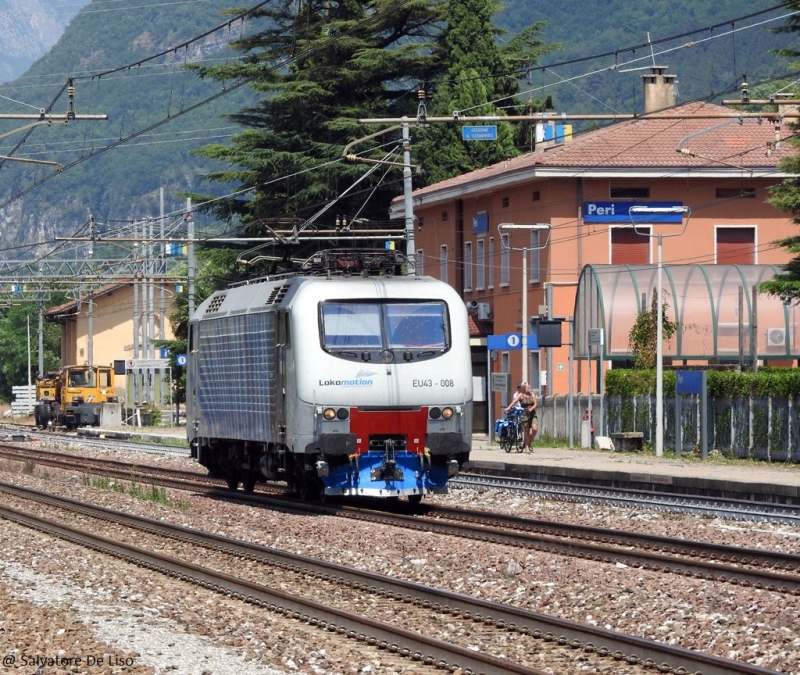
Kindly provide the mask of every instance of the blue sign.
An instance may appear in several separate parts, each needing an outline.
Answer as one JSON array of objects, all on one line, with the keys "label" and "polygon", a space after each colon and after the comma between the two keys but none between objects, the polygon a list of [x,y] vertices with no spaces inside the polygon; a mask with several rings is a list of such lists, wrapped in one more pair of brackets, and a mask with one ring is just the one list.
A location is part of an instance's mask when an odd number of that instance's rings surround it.
[{"label": "blue sign", "polygon": [[176,365],[179,367],[183,367],[187,365],[188,361],[187,355],[185,354],[179,354],[177,355],[176,356]]},{"label": "blue sign", "polygon": [[702,392],[702,387],[703,371],[682,371],[680,370],[675,372],[676,378],[676,394],[693,394],[700,395]]},{"label": "blue sign", "polygon": [[472,223],[473,225],[473,234],[476,234],[488,232],[489,226],[489,219],[487,211],[482,211],[473,215]]},{"label": "blue sign", "polygon": [[165,359],[169,358],[169,348],[167,347],[161,347],[160,350],[160,358]]},{"label": "blue sign", "polygon": [[[523,343],[521,334],[512,333],[501,335],[491,335],[487,336],[487,348],[492,351],[522,350]],[[539,348],[537,339],[535,335],[527,335],[528,350],[538,350]]]},{"label": "blue sign", "polygon": [[682,202],[645,202],[647,203],[624,201],[626,202],[583,202],[583,219],[585,223],[636,223],[659,224],[664,223],[679,224],[683,222],[683,213],[630,213],[631,206],[666,209],[667,208],[683,207]]},{"label": "blue sign", "polygon": [[462,140],[469,141],[467,140],[492,141],[497,140],[497,127],[493,125],[489,126],[466,126],[462,127]]}]

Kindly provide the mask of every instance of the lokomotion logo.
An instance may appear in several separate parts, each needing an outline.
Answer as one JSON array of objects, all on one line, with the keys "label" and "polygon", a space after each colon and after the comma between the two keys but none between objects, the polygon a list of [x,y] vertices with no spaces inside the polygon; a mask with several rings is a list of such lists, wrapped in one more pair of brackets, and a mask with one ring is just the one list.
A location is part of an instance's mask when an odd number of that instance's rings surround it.
[{"label": "lokomotion logo", "polygon": [[372,376],[376,375],[377,371],[361,370],[357,373],[353,379],[319,380],[319,386],[361,387],[368,387],[373,385]]}]

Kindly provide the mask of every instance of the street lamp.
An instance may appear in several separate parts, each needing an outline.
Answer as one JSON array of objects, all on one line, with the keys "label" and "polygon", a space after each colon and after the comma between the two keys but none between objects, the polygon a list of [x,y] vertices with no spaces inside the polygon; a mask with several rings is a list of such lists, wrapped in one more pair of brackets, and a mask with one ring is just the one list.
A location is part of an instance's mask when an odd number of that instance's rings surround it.
[{"label": "street lamp", "polygon": [[[657,313],[656,362],[656,457],[663,456],[664,437],[663,414],[663,318],[661,297],[662,291],[662,236],[680,236],[685,232],[691,211],[688,206],[657,206],[633,205],[629,210],[631,221],[637,234],[653,237],[649,230],[645,232],[637,229],[634,215],[639,214],[650,216],[663,216],[680,214],[683,226],[681,231],[667,235],[657,234],[657,277],[656,300]],[[656,224],[659,219],[650,217],[651,224]],[[688,214],[684,222],[683,214]]]},{"label": "street lamp", "polygon": [[[521,250],[523,254],[522,259],[522,360],[522,381],[528,381],[528,362],[527,327],[528,323],[527,310],[527,256],[528,250],[540,250],[545,248],[549,241],[551,227],[550,223],[525,224],[501,223],[497,226],[502,248],[509,250]],[[510,246],[506,246],[502,236],[503,230],[548,231],[544,242],[535,247],[527,247],[517,248]]]}]

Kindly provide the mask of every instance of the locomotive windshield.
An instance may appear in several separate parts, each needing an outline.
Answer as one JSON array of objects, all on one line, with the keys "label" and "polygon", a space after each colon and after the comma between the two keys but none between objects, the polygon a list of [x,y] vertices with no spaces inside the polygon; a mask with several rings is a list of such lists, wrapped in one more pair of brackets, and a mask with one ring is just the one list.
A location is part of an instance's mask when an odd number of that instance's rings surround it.
[{"label": "locomotive windshield", "polygon": [[334,301],[323,303],[321,309],[322,337],[324,350],[347,358],[353,356],[346,350],[359,350],[358,358],[362,359],[372,350],[410,351],[417,357],[430,357],[446,351],[450,346],[446,304],[439,301],[403,302],[373,302]]}]

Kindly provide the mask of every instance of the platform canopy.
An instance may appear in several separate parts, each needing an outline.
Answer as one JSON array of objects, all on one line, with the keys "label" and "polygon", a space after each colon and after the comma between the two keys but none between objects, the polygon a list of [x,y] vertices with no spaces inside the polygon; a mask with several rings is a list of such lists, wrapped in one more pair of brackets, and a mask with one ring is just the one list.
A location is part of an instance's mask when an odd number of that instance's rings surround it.
[{"label": "platform canopy", "polygon": [[[666,265],[662,265],[662,304],[668,305],[666,317],[680,324],[677,333],[663,345],[663,356],[679,360],[702,361],[717,359],[721,362],[738,363],[741,355],[750,357],[751,327],[755,321],[755,336],[758,358],[762,360],[784,360],[800,358],[800,307],[782,302],[779,298],[761,292],[753,303],[753,290],[780,271],[779,267],[771,265]],[[629,335],[639,312],[645,307],[649,311],[657,283],[657,265],[586,265],[581,272],[575,304],[575,357],[587,358],[591,329],[603,329],[603,346],[592,345],[592,356],[608,360],[626,360],[632,358],[629,346]],[[598,335],[596,330],[592,335],[596,344]]]}]

